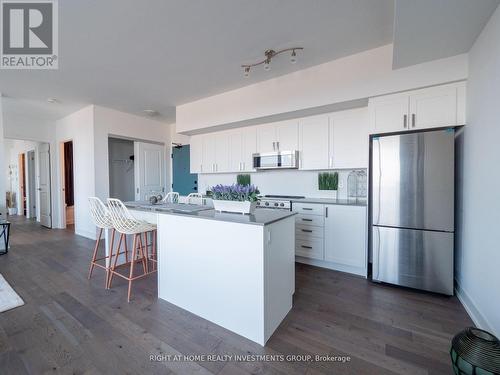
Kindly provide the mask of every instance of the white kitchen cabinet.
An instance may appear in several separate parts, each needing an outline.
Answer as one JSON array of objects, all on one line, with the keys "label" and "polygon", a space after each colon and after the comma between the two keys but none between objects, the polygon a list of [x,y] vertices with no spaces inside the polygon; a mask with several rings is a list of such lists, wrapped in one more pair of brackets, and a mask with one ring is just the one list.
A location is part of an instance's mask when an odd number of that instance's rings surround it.
[{"label": "white kitchen cabinet", "polygon": [[207,134],[202,137],[202,173],[215,173],[216,153],[216,140],[214,134]]},{"label": "white kitchen cabinet", "polygon": [[329,142],[329,116],[325,114],[325,115],[314,116],[303,118],[299,120],[299,133],[300,145],[299,149],[300,165],[300,169],[305,170],[314,170],[327,169],[331,167],[330,149]]},{"label": "white kitchen cabinet", "polygon": [[331,262],[341,267],[352,267],[356,269],[362,269],[366,266],[367,224],[367,211],[365,206],[325,205],[325,213],[324,226],[325,230],[324,239],[325,249],[324,247],[325,261]]},{"label": "white kitchen cabinet", "polygon": [[258,126],[256,130],[257,138],[257,149],[259,153],[267,153],[271,152],[276,151],[276,126],[272,123],[267,124]]},{"label": "white kitchen cabinet", "polygon": [[368,112],[367,108],[359,108],[335,113],[330,116],[330,129],[329,133],[330,137],[330,147],[328,163],[329,168],[339,169],[362,168],[368,168],[369,150],[369,125]]},{"label": "white kitchen cabinet", "polygon": [[254,171],[253,166],[253,160],[252,156],[256,151],[256,131],[255,127],[249,127],[229,132],[228,138],[229,146],[229,172],[250,172]]},{"label": "white kitchen cabinet", "polygon": [[229,132],[221,132],[219,133],[215,133],[215,168],[214,172],[222,173],[230,171],[229,166]]},{"label": "white kitchen cabinet", "polygon": [[384,133],[404,131],[408,129],[409,97],[407,93],[402,94],[396,94],[373,98],[370,99],[369,104],[371,133]]},{"label": "white kitchen cabinet", "polygon": [[202,173],[202,165],[203,161],[202,156],[202,135],[190,136],[190,173]]},{"label": "white kitchen cabinet", "polygon": [[241,129],[242,141],[242,152],[241,159],[242,167],[241,171],[250,172],[254,171],[253,164],[253,154],[257,152],[257,146],[256,141],[257,143],[256,127],[249,127]]},{"label": "white kitchen cabinet", "polygon": [[454,85],[446,85],[413,91],[410,95],[409,108],[409,127],[412,129],[418,129],[431,128],[452,125],[458,125],[457,118],[457,87]]},{"label": "white kitchen cabinet", "polygon": [[284,121],[257,126],[256,132],[257,130],[257,149],[259,153],[265,153],[277,151],[291,151],[298,150],[298,120],[290,120],[288,121]]},{"label": "white kitchen cabinet", "polygon": [[293,151],[298,150],[299,146],[298,137],[298,120],[291,120],[279,122],[275,124],[276,128],[277,142],[277,149],[281,151]]},{"label": "white kitchen cabinet", "polygon": [[452,126],[465,125],[465,81],[451,84],[437,86],[390,95],[377,97],[369,99],[370,127],[370,133],[374,134],[395,132]]}]

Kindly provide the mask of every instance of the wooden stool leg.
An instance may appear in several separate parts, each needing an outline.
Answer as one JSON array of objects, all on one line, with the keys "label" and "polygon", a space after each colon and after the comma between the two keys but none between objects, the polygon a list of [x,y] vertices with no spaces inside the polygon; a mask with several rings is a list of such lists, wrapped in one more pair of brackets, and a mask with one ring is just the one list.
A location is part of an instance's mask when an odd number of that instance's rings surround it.
[{"label": "wooden stool leg", "polygon": [[110,270],[113,253],[113,249],[115,236],[116,231],[113,227],[111,235],[111,239],[109,249],[110,254],[108,259],[105,259],[106,270],[105,281],[105,288],[107,288],[109,276],[109,270]]},{"label": "wooden stool leg", "polygon": [[130,262],[129,261],[128,250],[128,246],[126,236],[125,238],[125,242],[124,240],[125,248],[125,255],[126,263]]},{"label": "wooden stool leg", "polygon": [[148,245],[148,237],[147,239],[148,232],[144,232],[144,238],[145,242],[144,249],[145,258],[146,268],[146,272],[149,272],[149,262]]},{"label": "wooden stool leg", "polygon": [[[114,272],[117,264],[118,256],[119,255],[115,256],[115,261],[114,259],[113,266],[112,265],[111,270],[108,285],[108,289],[112,287],[111,286],[114,275],[113,270]],[[121,234],[122,237],[123,235],[126,242],[126,236],[125,234]]]},{"label": "wooden stool leg", "polygon": [[92,258],[89,271],[88,278],[89,279],[91,278],[93,270],[95,266],[94,265],[95,261],[96,261],[99,244],[102,235],[103,229],[104,228],[100,228],[99,234],[97,239],[96,240],[95,247],[94,249]]},{"label": "wooden stool leg", "polygon": [[146,260],[144,256],[144,246],[142,240],[142,236],[139,232],[138,237],[139,241],[139,251],[138,256],[139,254],[140,258],[143,268],[143,272],[146,273],[147,273],[147,267]]},{"label": "wooden stool leg", "polygon": [[[110,248],[110,253],[109,264],[107,268],[106,269],[106,286],[105,284],[106,289],[109,289],[109,281],[111,274],[110,269],[111,271],[112,266],[113,254],[113,247]],[[118,258],[122,243],[124,234],[120,234],[120,236],[115,255],[115,258]],[[114,242],[114,232],[113,234],[113,240],[112,244]],[[115,229],[112,231],[115,232]]]},{"label": "wooden stool leg", "polygon": [[156,261],[151,263],[153,263],[153,270],[156,270],[157,265],[156,263],[157,259],[156,248],[156,241],[157,243],[156,235],[157,235],[156,231],[152,231],[151,233],[152,237],[152,259],[153,259]]},{"label": "wooden stool leg", "polygon": [[132,261],[130,265],[129,281],[128,288],[128,294],[127,301],[130,302],[131,290],[133,274],[134,268],[135,260],[137,253],[136,254],[137,248],[137,239],[138,235],[136,233],[134,236],[132,254]]}]

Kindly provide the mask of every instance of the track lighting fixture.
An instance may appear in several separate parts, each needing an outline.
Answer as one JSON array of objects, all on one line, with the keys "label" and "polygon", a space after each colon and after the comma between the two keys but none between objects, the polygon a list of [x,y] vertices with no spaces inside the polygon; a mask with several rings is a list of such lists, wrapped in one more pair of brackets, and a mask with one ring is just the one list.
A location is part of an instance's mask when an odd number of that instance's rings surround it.
[{"label": "track lighting fixture", "polygon": [[264,70],[268,71],[271,70],[271,62],[274,57],[282,53],[286,52],[291,51],[290,59],[290,63],[295,64],[297,61],[297,55],[296,51],[303,50],[303,47],[292,47],[294,48],[289,48],[277,51],[271,49],[265,51],[264,56],[265,54],[265,59],[261,61],[257,62],[253,64],[245,64],[240,66],[244,69],[244,76],[247,77],[249,76],[251,68],[260,65],[264,65]]}]

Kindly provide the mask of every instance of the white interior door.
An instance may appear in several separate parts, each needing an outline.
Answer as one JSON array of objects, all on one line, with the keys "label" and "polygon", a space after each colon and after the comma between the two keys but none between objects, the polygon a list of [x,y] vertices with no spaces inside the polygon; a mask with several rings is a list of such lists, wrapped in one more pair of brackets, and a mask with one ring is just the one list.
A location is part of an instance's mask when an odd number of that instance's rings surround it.
[{"label": "white interior door", "polygon": [[134,149],[135,147],[135,194],[136,200],[148,200],[150,195],[155,194],[165,194],[166,188],[165,154],[164,145],[153,144],[151,143],[135,142]]},{"label": "white interior door", "polygon": [[52,227],[51,212],[51,193],[50,170],[50,145],[45,143],[40,145],[38,153],[39,153],[38,161],[39,165],[39,176],[38,197],[38,201],[40,205],[40,221],[43,226],[50,228]]}]

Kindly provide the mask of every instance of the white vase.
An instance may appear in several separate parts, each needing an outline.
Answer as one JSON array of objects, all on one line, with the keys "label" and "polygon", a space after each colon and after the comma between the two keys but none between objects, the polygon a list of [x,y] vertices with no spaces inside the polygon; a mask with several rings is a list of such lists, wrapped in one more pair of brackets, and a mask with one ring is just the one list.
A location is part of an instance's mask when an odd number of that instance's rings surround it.
[{"label": "white vase", "polygon": [[255,212],[257,202],[243,201],[214,200],[213,199],[214,210],[221,212],[228,212],[246,214],[251,214]]}]

